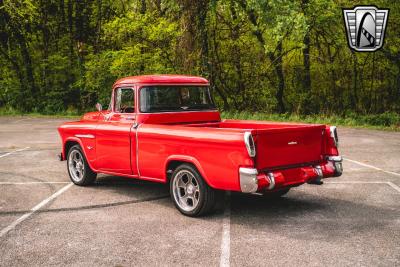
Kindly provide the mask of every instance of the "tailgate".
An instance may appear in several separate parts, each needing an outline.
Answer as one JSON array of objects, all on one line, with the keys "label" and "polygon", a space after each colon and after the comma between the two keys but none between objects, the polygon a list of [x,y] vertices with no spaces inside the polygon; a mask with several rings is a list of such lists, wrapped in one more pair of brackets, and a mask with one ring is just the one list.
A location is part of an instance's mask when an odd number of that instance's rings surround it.
[{"label": "tailgate", "polygon": [[300,165],[304,163],[310,163],[322,161],[322,154],[323,130],[325,129],[325,125],[301,125],[301,126],[279,129],[271,129],[255,130],[256,140],[256,163],[257,169],[272,169],[277,167],[281,167],[293,165]]}]

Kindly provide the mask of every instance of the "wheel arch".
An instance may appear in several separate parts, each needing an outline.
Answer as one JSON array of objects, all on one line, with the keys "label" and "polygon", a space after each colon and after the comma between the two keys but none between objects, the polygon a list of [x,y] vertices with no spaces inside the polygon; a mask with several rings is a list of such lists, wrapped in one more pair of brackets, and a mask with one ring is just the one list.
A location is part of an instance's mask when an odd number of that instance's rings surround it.
[{"label": "wheel arch", "polygon": [[86,154],[86,152],[83,145],[81,140],[79,138],[73,137],[69,137],[71,138],[66,139],[64,144],[63,147],[63,156],[66,161],[67,159],[68,153],[71,148],[75,145],[79,145],[81,148],[82,152],[84,155],[88,164],[93,171],[95,171],[95,170],[92,165]]},{"label": "wheel arch", "polygon": [[182,164],[189,164],[196,168],[196,169],[200,174],[203,178],[206,183],[211,187],[214,188],[214,187],[210,182],[205,173],[205,172],[200,163],[196,158],[190,156],[182,155],[175,155],[168,157],[168,158],[165,163],[165,169],[164,167],[165,173],[164,171],[165,175],[164,179],[168,184],[173,172],[176,168]]}]

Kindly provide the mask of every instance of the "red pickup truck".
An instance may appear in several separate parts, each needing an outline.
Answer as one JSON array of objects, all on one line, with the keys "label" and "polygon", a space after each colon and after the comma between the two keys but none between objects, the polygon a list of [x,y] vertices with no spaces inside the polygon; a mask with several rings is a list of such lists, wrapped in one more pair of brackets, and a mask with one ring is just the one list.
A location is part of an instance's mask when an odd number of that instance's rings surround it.
[{"label": "red pickup truck", "polygon": [[260,121],[222,120],[210,94],[209,83],[206,79],[200,77],[177,75],[148,75],[144,76],[127,77],[116,81],[113,86],[110,107],[102,111],[101,104],[96,104],[98,111],[85,114],[79,121],[66,123],[60,126],[58,130],[62,140],[61,160],[67,160],[67,169],[72,182],[78,185],[89,185],[95,181],[97,172],[170,184],[171,199],[180,212],[189,216],[197,216],[205,214],[213,210],[223,191],[232,191],[263,194],[267,196],[280,196],[288,192],[290,188],[306,183],[322,184],[321,178],[341,176],[342,172],[342,158],[338,154],[338,139],[336,127],[316,124],[281,123]]}]

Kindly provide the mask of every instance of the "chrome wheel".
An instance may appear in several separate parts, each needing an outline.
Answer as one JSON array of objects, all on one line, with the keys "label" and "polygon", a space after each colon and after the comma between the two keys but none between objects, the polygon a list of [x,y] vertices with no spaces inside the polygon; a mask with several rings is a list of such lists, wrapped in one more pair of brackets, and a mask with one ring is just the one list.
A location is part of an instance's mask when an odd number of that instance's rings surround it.
[{"label": "chrome wheel", "polygon": [[70,174],[71,178],[76,182],[80,182],[84,178],[85,172],[85,166],[83,156],[80,151],[75,149],[69,154],[68,163],[68,167]]},{"label": "chrome wheel", "polygon": [[177,204],[182,210],[190,212],[197,208],[200,198],[199,182],[195,176],[191,172],[187,170],[181,170],[176,174],[174,178],[172,187],[173,191],[173,196]]}]

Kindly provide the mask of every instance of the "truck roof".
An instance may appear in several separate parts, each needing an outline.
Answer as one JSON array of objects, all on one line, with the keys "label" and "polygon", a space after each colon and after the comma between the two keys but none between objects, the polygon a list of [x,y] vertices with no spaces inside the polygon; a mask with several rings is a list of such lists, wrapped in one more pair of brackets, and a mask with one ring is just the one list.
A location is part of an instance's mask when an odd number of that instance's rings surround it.
[{"label": "truck roof", "polygon": [[149,75],[135,76],[131,76],[119,79],[115,82],[113,87],[120,85],[134,84],[136,85],[147,84],[151,84],[155,85],[160,84],[201,84],[208,85],[209,83],[207,79],[198,76],[180,75],[163,74],[161,75]]}]

